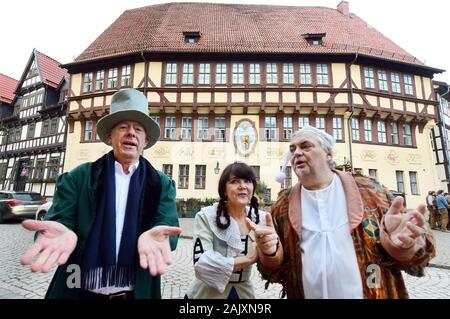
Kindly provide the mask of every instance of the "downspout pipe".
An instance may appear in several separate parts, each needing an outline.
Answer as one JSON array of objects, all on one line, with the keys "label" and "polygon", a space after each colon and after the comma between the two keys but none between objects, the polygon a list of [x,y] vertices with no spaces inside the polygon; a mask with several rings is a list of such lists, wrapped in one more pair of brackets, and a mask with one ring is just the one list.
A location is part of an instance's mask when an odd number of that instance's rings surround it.
[{"label": "downspout pipe", "polygon": [[[356,53],[354,59],[353,59],[348,67],[349,80],[350,96],[350,115],[347,122],[348,126],[349,144],[349,158],[351,168],[351,172],[353,172],[354,167],[353,166],[352,143],[352,120],[354,112],[354,108],[353,89],[352,72],[351,68],[354,63],[355,63],[358,57],[358,53]],[[344,163],[344,167],[345,165],[347,163]]]},{"label": "downspout pipe", "polygon": [[148,74],[148,62],[145,58],[144,52],[145,51],[141,50],[141,55],[144,62],[144,78],[143,93],[146,97],[147,96],[147,92]]}]

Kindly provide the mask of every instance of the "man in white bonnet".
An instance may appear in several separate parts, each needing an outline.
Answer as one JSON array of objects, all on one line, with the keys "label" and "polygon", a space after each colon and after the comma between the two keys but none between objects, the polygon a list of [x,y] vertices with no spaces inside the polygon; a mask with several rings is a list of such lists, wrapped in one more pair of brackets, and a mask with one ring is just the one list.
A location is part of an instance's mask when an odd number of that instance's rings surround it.
[{"label": "man in white bonnet", "polygon": [[56,191],[52,206],[43,221],[26,220],[22,225],[29,230],[39,232],[34,243],[22,257],[21,263],[25,265],[32,264],[31,271],[36,272],[48,272],[55,264],[59,265],[47,292],[46,298],[119,299],[138,299],[161,298],[160,277],[171,262],[171,249],[175,249],[178,235],[182,230],[178,227],[178,216],[175,203],[175,182],[156,169],[142,156],[144,148],[149,148],[157,142],[160,134],[159,125],[148,116],[148,100],[142,92],[131,88],[118,91],[112,96],[109,114],[100,119],[97,125],[97,131],[102,142],[113,147],[111,151],[94,162],[85,163],[62,175],[58,178]]},{"label": "man in white bonnet", "polygon": [[[283,287],[283,294],[290,298],[409,298],[400,270],[404,270],[412,275],[423,276],[425,264],[435,255],[433,235],[424,219],[425,206],[421,205],[416,209],[403,212],[403,197],[394,197],[374,179],[334,170],[333,154],[334,138],[328,134],[314,127],[306,126],[295,133],[292,138],[283,168],[284,170],[289,159],[299,181],[296,185],[280,192],[277,202],[272,208],[273,221],[280,240],[280,252],[272,256],[260,254],[258,266],[263,276],[268,282],[280,282]],[[282,181],[282,173],[276,180]]]}]

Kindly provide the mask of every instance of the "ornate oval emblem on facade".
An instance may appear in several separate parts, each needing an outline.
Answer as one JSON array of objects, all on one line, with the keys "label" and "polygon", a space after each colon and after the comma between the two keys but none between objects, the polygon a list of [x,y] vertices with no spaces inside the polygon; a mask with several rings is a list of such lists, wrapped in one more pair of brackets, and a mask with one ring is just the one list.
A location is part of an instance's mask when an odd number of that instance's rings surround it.
[{"label": "ornate oval emblem on facade", "polygon": [[408,154],[407,157],[407,162],[411,164],[415,164],[419,165],[422,164],[422,160],[420,155],[418,154]]},{"label": "ornate oval emblem on facade", "polygon": [[377,155],[375,151],[369,150],[363,150],[361,153],[361,159],[365,161],[376,161],[377,159]]},{"label": "ornate oval emblem on facade", "polygon": [[399,163],[399,156],[397,152],[392,150],[388,152],[387,151],[386,159],[390,164],[395,165]]},{"label": "ornate oval emblem on facade", "polygon": [[253,151],[255,147],[257,139],[257,134],[254,122],[248,119],[242,119],[236,123],[236,126],[233,135],[233,141],[237,152],[242,156],[249,156]]}]

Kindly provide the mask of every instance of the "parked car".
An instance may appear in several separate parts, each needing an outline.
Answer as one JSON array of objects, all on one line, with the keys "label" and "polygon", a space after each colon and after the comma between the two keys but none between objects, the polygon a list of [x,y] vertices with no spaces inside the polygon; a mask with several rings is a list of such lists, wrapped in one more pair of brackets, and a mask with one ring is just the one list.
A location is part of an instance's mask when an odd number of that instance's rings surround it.
[{"label": "parked car", "polygon": [[39,206],[36,211],[35,215],[35,219],[38,220],[43,220],[45,216],[45,215],[48,211],[52,205],[52,201],[49,201],[44,204]]},{"label": "parked car", "polygon": [[22,218],[34,218],[37,207],[47,202],[42,196],[42,195],[36,192],[20,191],[8,191],[0,190],[0,222],[1,222],[7,219]]}]

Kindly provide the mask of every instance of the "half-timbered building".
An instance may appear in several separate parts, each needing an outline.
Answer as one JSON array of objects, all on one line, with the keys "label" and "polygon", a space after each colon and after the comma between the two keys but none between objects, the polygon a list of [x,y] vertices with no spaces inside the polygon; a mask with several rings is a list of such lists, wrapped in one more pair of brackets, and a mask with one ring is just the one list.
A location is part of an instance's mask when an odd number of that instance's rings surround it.
[{"label": "half-timbered building", "polygon": [[[436,173],[432,163],[429,132],[435,118],[436,99],[432,84],[433,75],[441,70],[427,66],[348,10],[350,5],[343,0],[336,8],[196,3],[172,3],[149,6],[126,11],[110,26],[74,61],[65,66],[71,75],[69,92],[67,157],[64,169],[68,170],[85,161],[93,160],[110,149],[99,141],[96,134],[96,122],[108,112],[112,94],[123,87],[134,87],[145,93],[149,100],[149,110],[161,127],[161,140],[143,155],[177,182],[179,198],[196,198],[217,197],[217,185],[221,170],[229,163],[236,160],[244,161],[253,167],[258,178],[269,187],[268,198],[274,200],[281,186],[273,180],[280,168],[282,158],[292,133],[306,124],[313,125],[332,134],[337,140],[336,154],[337,164],[346,164],[378,179],[391,189],[406,194],[408,205],[414,205],[423,200],[424,192],[435,186]],[[289,166],[282,188],[296,182]]]},{"label": "half-timbered building", "polygon": [[26,190],[39,192],[46,197],[52,197],[55,189],[55,182],[57,175],[61,173],[64,162],[65,153],[66,111],[66,97],[68,85],[68,79],[67,70],[60,67],[60,63],[37,50],[33,50],[22,75],[16,86],[12,113],[2,119],[2,124],[7,133],[1,145],[2,151],[0,155],[0,165],[6,173],[2,181],[1,188],[11,190]]}]

